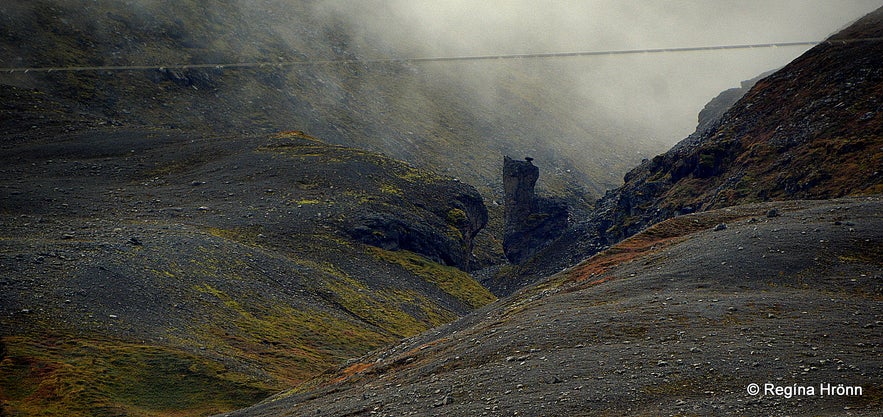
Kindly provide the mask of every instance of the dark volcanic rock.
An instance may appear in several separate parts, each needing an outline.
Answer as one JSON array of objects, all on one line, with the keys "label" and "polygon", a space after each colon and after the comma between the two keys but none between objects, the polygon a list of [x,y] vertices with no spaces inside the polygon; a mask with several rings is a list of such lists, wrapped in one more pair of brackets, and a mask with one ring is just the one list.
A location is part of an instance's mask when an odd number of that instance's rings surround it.
[{"label": "dark volcanic rock", "polygon": [[505,227],[503,243],[504,252],[509,261],[517,264],[532,256],[562,234],[568,225],[568,210],[566,202],[560,199],[539,197],[535,195],[534,188],[539,177],[539,168],[533,165],[530,158],[524,161],[517,161],[504,157],[503,178],[505,197]]},{"label": "dark volcanic rock", "polygon": [[696,130],[692,136],[698,136],[714,126],[734,104],[746,94],[757,82],[773,73],[773,71],[769,71],[749,80],[742,81],[739,87],[729,89],[722,92],[706,104],[703,109],[699,112]]},{"label": "dark volcanic rock", "polygon": [[883,86],[883,43],[875,40],[883,36],[883,9],[879,9],[759,82],[715,122],[712,116],[691,135],[667,152],[645,161],[624,176],[624,185],[608,192],[598,201],[594,212],[571,228],[557,241],[534,259],[523,263],[517,279],[523,285],[569,266],[658,222],[680,215],[742,204],[776,200],[821,199],[883,192],[883,177],[879,168],[883,161],[883,119],[880,115],[879,91]]},{"label": "dark volcanic rock", "polygon": [[406,250],[421,254],[441,264],[455,266],[464,270],[470,269],[472,258],[473,238],[488,222],[488,213],[480,195],[469,186],[461,185],[455,198],[451,200],[438,199],[427,196],[430,201],[419,196],[409,196],[415,206],[427,209],[436,216],[429,216],[407,211],[383,212],[368,210],[355,215],[347,228],[350,235],[357,240],[370,245],[393,251]]}]

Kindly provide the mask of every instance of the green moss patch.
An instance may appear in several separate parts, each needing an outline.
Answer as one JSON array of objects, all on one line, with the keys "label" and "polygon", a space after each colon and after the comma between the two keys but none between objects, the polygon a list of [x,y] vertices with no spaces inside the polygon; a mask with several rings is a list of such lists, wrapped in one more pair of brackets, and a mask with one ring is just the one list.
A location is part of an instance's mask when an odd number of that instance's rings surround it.
[{"label": "green moss patch", "polygon": [[109,340],[93,340],[44,336],[39,339],[26,337],[10,337],[2,339],[9,350],[0,364],[0,399],[9,415],[50,416],[115,416],[121,415],[142,416],[173,413],[177,416],[195,416],[221,412],[245,406],[269,395],[272,391],[239,382],[229,377],[236,373],[219,364],[176,349],[127,343]]},{"label": "green moss patch", "polygon": [[[195,288],[208,296],[205,302],[220,301],[225,308],[224,319],[213,324],[195,325],[187,330],[207,345],[198,347],[220,353],[224,356],[251,363],[260,363],[272,380],[261,383],[269,389],[278,389],[300,383],[341,362],[347,358],[360,355],[396,340],[392,335],[382,333],[354,320],[346,320],[316,309],[299,309],[283,304],[262,303],[262,308],[251,308],[236,301],[236,298],[207,283]],[[194,343],[187,340],[180,340],[185,345]]]},{"label": "green moss patch", "polygon": [[454,267],[444,266],[428,260],[417,254],[407,251],[388,251],[373,247],[369,250],[377,258],[400,266],[423,279],[436,285],[442,290],[467,304],[473,308],[477,308],[496,301],[496,297],[483,287],[468,274]]},{"label": "green moss patch", "polygon": [[371,325],[387,331],[399,337],[406,337],[418,334],[428,329],[454,320],[457,316],[452,312],[442,309],[437,305],[415,291],[380,289],[369,290],[367,286],[343,273],[335,275],[335,279],[326,279],[324,285],[326,289],[324,296],[350,313]]}]

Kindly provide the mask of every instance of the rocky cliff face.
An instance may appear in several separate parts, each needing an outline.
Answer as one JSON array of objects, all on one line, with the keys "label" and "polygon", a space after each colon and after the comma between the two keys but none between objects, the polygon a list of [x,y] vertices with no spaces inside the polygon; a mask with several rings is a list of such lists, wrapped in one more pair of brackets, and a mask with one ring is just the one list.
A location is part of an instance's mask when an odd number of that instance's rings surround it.
[{"label": "rocky cliff face", "polygon": [[[712,127],[694,139],[688,138],[671,151],[647,161],[627,174],[624,186],[608,194],[600,202],[597,217],[609,220],[612,230],[604,230],[616,239],[633,234],[648,225],[679,214],[746,203],[771,200],[832,198],[850,194],[883,192],[883,175],[880,171],[883,161],[883,113],[879,93],[883,87],[883,44],[877,40],[860,40],[883,37],[883,8],[862,19],[850,28],[811,50],[781,70],[762,80]],[[851,39],[848,43],[837,39]]]},{"label": "rocky cliff face", "polygon": [[474,264],[472,252],[474,244],[473,239],[488,222],[488,212],[480,195],[473,188],[457,183],[448,184],[436,184],[439,188],[435,194],[412,195],[401,195],[412,205],[420,210],[359,210],[352,213],[345,222],[350,236],[361,242],[387,250],[396,251],[405,250],[421,254],[441,264],[453,266],[465,270],[471,269]]},{"label": "rocky cliff face", "polygon": [[504,158],[503,173],[503,182],[505,198],[504,206],[507,229],[515,228],[522,224],[526,223],[530,215],[536,208],[536,201],[535,186],[539,176],[539,168],[532,164],[532,159],[526,159],[522,161],[516,161],[507,156]]},{"label": "rocky cliff face", "polygon": [[821,199],[883,192],[883,104],[880,99],[883,82],[883,13],[882,7],[806,53],[782,69],[761,80],[723,116],[704,130],[687,138],[667,152],[645,161],[624,176],[625,185],[607,193],[597,204],[595,211],[537,257],[523,264],[518,278],[523,284],[575,263],[658,222],[678,215],[741,204],[776,200]]},{"label": "rocky cliff face", "polygon": [[503,243],[504,253],[510,262],[518,264],[532,256],[562,234],[568,225],[568,212],[566,202],[555,198],[537,197],[534,189],[539,176],[539,168],[532,164],[532,159],[527,157],[525,161],[512,160],[508,156],[504,158],[503,173],[503,180],[505,196],[505,227]]}]

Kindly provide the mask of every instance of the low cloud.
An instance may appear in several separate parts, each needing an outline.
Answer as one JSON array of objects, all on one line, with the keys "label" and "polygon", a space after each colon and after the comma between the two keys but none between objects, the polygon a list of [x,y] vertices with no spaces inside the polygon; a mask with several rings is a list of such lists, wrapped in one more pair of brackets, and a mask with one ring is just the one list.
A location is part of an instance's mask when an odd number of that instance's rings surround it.
[{"label": "low cloud", "polygon": [[[880,5],[878,0],[835,1],[831,0],[730,1],[608,0],[560,0],[552,1],[504,0],[478,2],[467,0],[384,0],[352,2],[341,0],[320,0],[312,3],[314,12],[347,22],[355,38],[360,40],[364,57],[437,57],[660,48],[821,40]],[[435,64],[430,68],[462,82],[474,91],[494,99],[495,84],[511,76],[511,71],[524,71],[535,77],[547,71],[550,94],[573,94],[581,105],[573,110],[591,118],[601,116],[636,126],[654,134],[663,142],[672,143],[689,133],[695,125],[696,114],[707,101],[721,91],[768,70],[781,67],[808,48],[787,48],[549,59],[518,65],[508,62],[497,65]]]}]

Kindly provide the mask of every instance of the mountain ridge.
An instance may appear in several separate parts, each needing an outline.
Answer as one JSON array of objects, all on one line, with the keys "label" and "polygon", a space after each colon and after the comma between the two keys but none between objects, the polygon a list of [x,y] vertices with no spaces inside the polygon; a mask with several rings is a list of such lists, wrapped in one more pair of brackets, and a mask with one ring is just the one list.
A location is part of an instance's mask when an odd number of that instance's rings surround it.
[{"label": "mountain ridge", "polygon": [[[876,93],[883,82],[882,44],[878,40],[883,34],[883,9],[878,9],[784,67],[761,80],[709,128],[688,137],[665,153],[644,161],[625,175],[623,185],[606,193],[596,204],[592,214],[581,220],[556,243],[512,274],[511,289],[574,265],[586,257],[655,223],[678,215],[739,204],[786,199],[824,199],[850,195],[883,193],[883,176],[879,169],[883,162],[883,119]],[[856,40],[846,43],[835,42],[845,38]]]},{"label": "mountain ridge", "polygon": [[[625,185],[604,195],[593,215],[525,264],[509,296],[458,321],[408,339],[393,348],[376,351],[317,379],[229,416],[330,415],[766,415],[877,415],[883,402],[878,342],[881,336],[880,279],[883,275],[880,160],[883,156],[883,125],[878,100],[883,74],[880,32],[883,28],[882,7],[830,38],[834,40],[867,37],[875,41],[822,44],[759,82],[709,129],[686,139],[669,152],[644,162],[625,176]],[[815,395],[825,383],[850,388],[854,395]],[[750,173],[757,177],[740,185]]]}]

